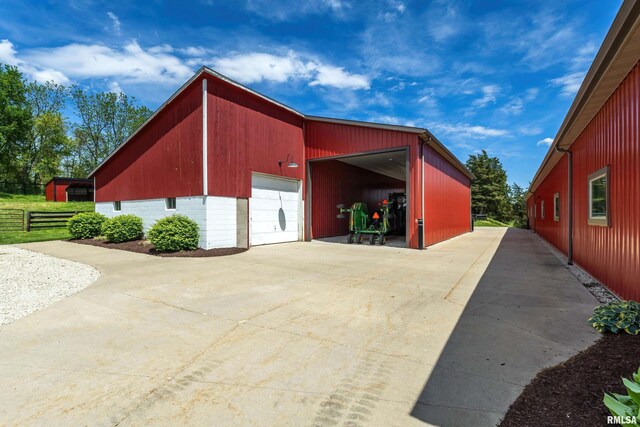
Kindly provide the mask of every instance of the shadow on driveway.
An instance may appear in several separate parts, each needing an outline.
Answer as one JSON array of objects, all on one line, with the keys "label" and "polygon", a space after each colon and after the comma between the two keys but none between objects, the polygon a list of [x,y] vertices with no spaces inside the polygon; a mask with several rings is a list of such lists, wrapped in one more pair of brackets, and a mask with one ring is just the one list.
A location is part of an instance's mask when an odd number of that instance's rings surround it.
[{"label": "shadow on driveway", "polygon": [[450,302],[463,304],[468,300],[465,308],[411,412],[411,416],[428,423],[443,426],[493,426],[500,421],[510,405],[540,369],[558,364],[592,344],[599,336],[586,322],[597,302],[531,232],[518,229],[509,229],[476,287],[455,286],[446,298]]}]

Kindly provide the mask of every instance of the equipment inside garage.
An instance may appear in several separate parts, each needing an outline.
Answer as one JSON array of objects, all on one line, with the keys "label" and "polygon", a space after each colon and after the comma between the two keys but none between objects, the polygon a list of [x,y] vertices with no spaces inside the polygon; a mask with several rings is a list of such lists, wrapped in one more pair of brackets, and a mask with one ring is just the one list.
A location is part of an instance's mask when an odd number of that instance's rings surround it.
[{"label": "equipment inside garage", "polygon": [[309,188],[311,205],[310,225],[314,239],[342,236],[341,242],[356,243],[384,244],[388,241],[400,246],[406,246],[407,184],[407,154],[405,149],[400,150],[339,157],[334,159],[313,161],[309,163],[310,184]]}]

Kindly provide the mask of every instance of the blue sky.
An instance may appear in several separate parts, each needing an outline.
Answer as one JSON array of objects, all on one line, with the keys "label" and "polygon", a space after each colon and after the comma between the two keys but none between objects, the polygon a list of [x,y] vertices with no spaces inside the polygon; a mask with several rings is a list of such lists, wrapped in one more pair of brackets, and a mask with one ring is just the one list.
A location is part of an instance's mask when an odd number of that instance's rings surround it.
[{"label": "blue sky", "polygon": [[0,3],[0,62],[17,65],[29,78],[79,84],[97,90],[123,91],[154,110],[202,65],[207,65],[306,114],[427,127],[464,162],[469,155],[484,149],[503,160],[511,181],[527,187],[555,134],[622,1],[479,1],[475,2],[390,0],[375,2],[340,0],[302,0],[291,2],[276,0],[161,0],[134,1],[54,0],[44,1],[4,0]]}]

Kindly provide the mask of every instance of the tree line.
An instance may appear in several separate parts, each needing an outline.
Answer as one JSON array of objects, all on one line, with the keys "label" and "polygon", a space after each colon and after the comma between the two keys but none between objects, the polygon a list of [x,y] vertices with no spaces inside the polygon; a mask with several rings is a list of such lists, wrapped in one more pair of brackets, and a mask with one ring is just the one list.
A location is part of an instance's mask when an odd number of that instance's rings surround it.
[{"label": "tree line", "polygon": [[526,190],[515,183],[510,186],[507,181],[507,174],[500,160],[496,157],[490,157],[484,149],[478,154],[470,155],[466,163],[467,168],[476,176],[471,184],[472,200],[472,214],[484,214],[491,218],[520,227],[527,227],[527,214],[525,198]]},{"label": "tree line", "polygon": [[42,184],[54,176],[85,177],[113,150],[151,115],[151,109],[136,104],[136,99],[123,93],[99,92],[87,90],[75,85],[67,87],[50,82],[42,83],[27,80],[17,67],[0,64],[0,192],[21,193],[42,193]]}]

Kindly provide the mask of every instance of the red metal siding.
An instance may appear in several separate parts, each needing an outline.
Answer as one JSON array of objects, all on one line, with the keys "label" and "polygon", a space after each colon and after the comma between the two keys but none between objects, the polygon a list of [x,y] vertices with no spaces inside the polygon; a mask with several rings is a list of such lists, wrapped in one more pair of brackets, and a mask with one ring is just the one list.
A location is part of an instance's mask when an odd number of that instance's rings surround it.
[{"label": "red metal siding", "polygon": [[[282,108],[215,78],[208,77],[208,146],[209,166],[208,195],[251,198],[251,172],[258,172],[301,179],[305,176],[304,145],[303,118]],[[299,168],[278,167],[278,160],[285,160],[288,154],[292,154]]]},{"label": "red metal siding", "polygon": [[534,231],[535,231],[535,198],[532,194],[527,201],[527,212],[529,228]]},{"label": "red metal siding", "polygon": [[68,181],[60,180],[56,181],[52,181],[47,184],[45,188],[45,198],[47,201],[66,202],[66,190],[69,184]]},{"label": "red metal siding", "polygon": [[389,192],[405,192],[405,182],[383,175],[335,160],[311,162],[311,175],[312,191],[311,195],[312,223],[312,238],[319,238],[344,235],[348,234],[348,218],[337,218],[338,212],[337,205],[341,204],[348,208],[354,202],[366,202],[371,212],[377,208],[379,203],[388,196]]},{"label": "red metal siding", "polygon": [[46,201],[54,201],[54,181],[51,181],[46,185],[45,190],[45,197]]},{"label": "red metal siding", "polygon": [[96,182],[96,201],[132,200],[200,195],[202,190],[202,103],[201,80],[196,80],[175,99],[123,147],[95,174]]},{"label": "red metal siding", "polygon": [[[567,254],[568,249],[568,159],[566,153],[546,178],[538,187],[535,192],[535,196],[530,197],[537,203],[537,214],[535,231],[556,247]],[[554,220],[554,193],[559,193],[560,201],[559,221]],[[545,208],[545,215],[543,220],[541,208],[542,204],[544,200]]]},{"label": "red metal siding", "polygon": [[[409,247],[418,248],[417,226],[416,221],[421,216],[420,168],[419,147],[418,136],[411,133],[349,125],[310,121],[306,121],[306,158],[310,160],[319,158],[352,154],[385,150],[395,148],[403,149],[408,147],[409,153],[409,169],[410,177],[408,198],[409,202],[409,209],[407,213],[407,226],[409,230]],[[335,215],[335,206],[326,206],[318,215]]]},{"label": "red metal siding", "polygon": [[[640,300],[640,195],[640,143],[639,139],[640,65],[637,64],[573,145],[574,159],[574,193],[575,197],[574,254],[575,261],[623,298]],[[610,166],[610,210],[611,228],[587,225],[588,207],[588,176],[606,165]]]},{"label": "red metal siding", "polygon": [[424,222],[425,230],[425,244],[430,245],[470,231],[470,180],[432,148],[425,145],[424,195],[425,199],[425,218]]},{"label": "red metal siding", "polygon": [[[638,120],[640,113],[640,65],[637,64],[570,148],[574,154],[574,226],[573,237],[575,262],[623,298],[640,300],[640,214],[640,132]],[[610,167],[609,192],[610,196],[610,227],[588,225],[588,175],[606,166]],[[560,183],[564,161],[556,165],[552,173],[540,185],[533,196],[548,197],[553,188],[563,189],[567,183]],[[540,215],[539,201],[536,223],[536,231],[545,230]],[[546,235],[553,239],[553,233],[547,228]],[[552,200],[544,202],[552,206]]]}]

